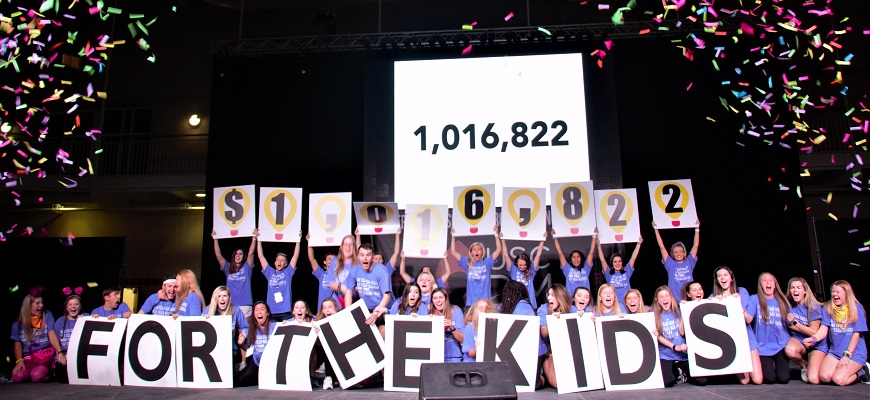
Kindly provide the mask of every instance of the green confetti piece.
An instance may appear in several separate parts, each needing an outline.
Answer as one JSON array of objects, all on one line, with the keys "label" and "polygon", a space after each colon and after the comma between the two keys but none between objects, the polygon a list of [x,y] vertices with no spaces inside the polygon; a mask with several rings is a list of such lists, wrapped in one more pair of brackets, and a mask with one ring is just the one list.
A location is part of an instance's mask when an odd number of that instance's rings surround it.
[{"label": "green confetti piece", "polygon": [[129,17],[131,19],[137,19],[142,18],[146,15],[142,14],[130,14]]},{"label": "green confetti piece", "polygon": [[157,62],[156,61],[156,55],[153,54],[147,58],[147,60],[153,63]]},{"label": "green confetti piece", "polygon": [[96,154],[101,154],[103,151],[102,147],[101,149],[96,150],[95,153]]},{"label": "green confetti piece", "polygon": [[134,23],[129,23],[127,26],[133,38],[137,37],[138,33],[135,28]]},{"label": "green confetti piece", "polygon": [[860,267],[860,264],[852,262],[850,262],[850,265],[858,267]]},{"label": "green confetti piece", "polygon": [[157,21],[158,17],[155,17],[154,19],[144,25],[148,26],[151,26],[153,24]]},{"label": "green confetti piece", "polygon": [[800,186],[799,185],[796,189],[798,197],[801,198],[802,198],[802,195]]},{"label": "green confetti piece", "polygon": [[720,71],[720,69],[718,65],[718,64],[715,59],[713,60],[712,61],[713,65],[715,70],[718,72]]},{"label": "green confetti piece", "polygon": [[172,6],[172,8],[171,8],[173,12],[177,12],[177,10],[176,6]]},{"label": "green confetti piece", "polygon": [[39,12],[42,13],[54,7],[54,0],[47,0],[42,3],[42,4],[39,9]]},{"label": "green confetti piece", "polygon": [[122,12],[122,10],[118,8],[112,7],[108,7],[106,11],[107,13],[112,14],[121,14]]},{"label": "green confetti piece", "polygon": [[853,107],[845,113],[845,116],[849,116],[854,112],[855,108],[856,107]]},{"label": "green confetti piece", "polygon": [[67,42],[71,44],[73,44],[75,41],[77,37],[78,32],[76,31],[69,31],[68,34]]},{"label": "green confetti piece", "polygon": [[9,288],[11,294],[12,293],[13,293],[19,290],[19,286],[18,285],[14,285],[16,286]]},{"label": "green confetti piece", "polygon": [[473,28],[473,26],[468,24],[464,24],[461,29],[466,30],[472,30]]},{"label": "green confetti piece", "polygon": [[547,35],[547,36],[551,36],[551,32],[548,30],[542,27],[538,27],[538,31],[540,31]]},{"label": "green confetti piece", "polygon": [[145,35],[149,35],[149,33],[145,26],[139,21],[138,22],[137,20],[136,25]]}]

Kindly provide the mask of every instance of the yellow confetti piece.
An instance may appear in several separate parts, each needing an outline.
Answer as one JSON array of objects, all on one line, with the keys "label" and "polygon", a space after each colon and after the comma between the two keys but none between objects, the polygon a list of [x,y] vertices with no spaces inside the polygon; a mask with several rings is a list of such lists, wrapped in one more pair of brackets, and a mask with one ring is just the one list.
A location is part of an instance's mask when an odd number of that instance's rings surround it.
[{"label": "yellow confetti piece", "polygon": [[830,203],[832,199],[832,192],[829,192],[826,198],[826,203],[830,204]]},{"label": "yellow confetti piece", "polygon": [[856,146],[860,146],[867,142],[867,139],[863,139],[855,143]]},{"label": "yellow confetti piece", "polygon": [[806,177],[811,176],[810,173],[811,172],[807,169],[804,169],[802,173],[799,175],[802,177]]},{"label": "yellow confetti piece", "polygon": [[715,123],[716,122],[717,122],[716,120],[708,116],[707,115],[706,119]]},{"label": "yellow confetti piece", "polygon": [[87,157],[88,171],[92,176],[94,173],[92,163],[89,157],[88,159]]},{"label": "yellow confetti piece", "polygon": [[827,215],[831,218],[836,221],[838,221],[838,218],[832,213],[828,213]]},{"label": "yellow confetti piece", "polygon": [[87,286],[90,288],[94,288],[98,287],[98,283],[94,282],[87,282]]},{"label": "yellow confetti piece", "polygon": [[813,140],[816,145],[820,144],[827,139],[825,135],[819,135]]},{"label": "yellow confetti piece", "polygon": [[463,26],[462,24],[462,29],[465,30],[472,30],[473,28],[473,26],[468,24],[464,24]]}]

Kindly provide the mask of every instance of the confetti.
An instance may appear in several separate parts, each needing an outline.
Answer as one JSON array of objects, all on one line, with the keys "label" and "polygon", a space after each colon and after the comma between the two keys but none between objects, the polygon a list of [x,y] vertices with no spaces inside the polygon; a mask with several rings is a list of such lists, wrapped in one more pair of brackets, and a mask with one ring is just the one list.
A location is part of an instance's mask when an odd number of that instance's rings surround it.
[{"label": "confetti", "polygon": [[473,45],[470,45],[468,46],[462,50],[461,54],[463,55],[467,55],[467,54],[471,53]]},{"label": "confetti", "polygon": [[98,287],[98,283],[94,282],[87,282],[87,286],[90,288],[94,288]]},{"label": "confetti", "polygon": [[514,17],[514,13],[512,12],[511,12],[506,16],[505,15],[504,20],[507,21]]},{"label": "confetti", "polygon": [[10,293],[14,293],[18,291],[20,286],[16,285],[14,287],[10,287],[9,289]]}]

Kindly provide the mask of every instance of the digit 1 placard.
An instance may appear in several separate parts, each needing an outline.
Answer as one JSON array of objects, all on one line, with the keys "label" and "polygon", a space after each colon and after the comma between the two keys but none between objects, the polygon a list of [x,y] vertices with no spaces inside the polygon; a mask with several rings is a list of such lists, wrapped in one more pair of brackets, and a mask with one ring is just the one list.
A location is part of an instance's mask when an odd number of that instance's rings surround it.
[{"label": "digit 1 placard", "polygon": [[653,219],[658,229],[692,228],[696,226],[697,216],[691,180],[683,179],[684,180],[648,181],[651,207],[653,214]]},{"label": "digit 1 placard", "polygon": [[598,212],[596,217],[599,234],[599,242],[604,243],[627,243],[636,242],[640,235],[639,218],[637,214],[637,204],[636,189],[594,190],[595,202]]},{"label": "digit 1 placard", "polygon": [[215,232],[215,238],[251,237],[256,224],[255,212],[253,210],[255,191],[255,185],[246,185],[244,186],[235,186],[214,188],[213,199],[213,225]]},{"label": "digit 1 placard", "polygon": [[259,240],[266,242],[296,242],[300,241],[302,189],[296,188],[262,187],[260,191],[259,202]]},{"label": "digit 1 placard", "polygon": [[496,223],[494,202],[495,184],[479,185],[454,187],[453,222],[453,229],[455,229],[455,236],[469,236],[492,235],[492,230]]},{"label": "digit 1 placard", "polygon": [[541,241],[546,230],[546,221],[545,202],[546,190],[542,188],[503,188],[502,222],[501,226],[504,239]]},{"label": "digit 1 placard", "polygon": [[550,184],[552,228],[555,232],[555,237],[591,236],[596,226],[596,214],[592,196],[593,192],[593,182],[588,180],[583,182],[554,183]]},{"label": "digit 1 placard", "polygon": [[361,202],[354,202],[353,205],[358,228],[360,234],[369,235],[377,235],[394,234],[398,231],[400,224],[398,208],[397,203]]},{"label": "digit 1 placard", "polygon": [[310,235],[309,246],[338,246],[343,237],[351,233],[351,219],[350,215],[351,197],[351,192],[341,193],[311,193],[309,199],[309,230]]},{"label": "digit 1 placard", "polygon": [[447,247],[447,205],[422,205],[408,204],[405,211],[405,227],[403,247],[406,256],[417,258],[442,258]]}]

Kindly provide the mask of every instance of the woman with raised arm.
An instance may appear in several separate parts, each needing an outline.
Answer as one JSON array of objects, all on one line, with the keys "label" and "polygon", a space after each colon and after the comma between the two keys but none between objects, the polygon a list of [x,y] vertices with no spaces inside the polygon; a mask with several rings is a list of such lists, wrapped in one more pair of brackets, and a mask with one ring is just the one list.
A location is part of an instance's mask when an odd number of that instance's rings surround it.
[{"label": "woman with raised arm", "polygon": [[[328,269],[336,255],[329,253],[326,255],[322,264],[317,261],[314,254],[314,249],[307,245],[307,252],[310,265],[312,269],[312,273],[319,283],[318,294],[318,304],[322,304],[325,299],[333,296],[334,292],[330,287],[329,282]],[[306,241],[310,241],[310,234],[306,234]]]},{"label": "woman with raised arm", "polygon": [[[507,271],[512,279],[525,285],[528,291],[531,304],[533,308],[537,309],[537,305],[534,284],[534,279],[539,267],[540,260],[543,250],[544,241],[547,236],[546,231],[543,236],[545,239],[540,241],[534,261],[532,261],[527,253],[523,252],[519,254],[512,260],[507,252],[507,246],[506,241],[502,238],[502,247],[506,253]],[[514,265],[516,265],[516,270],[512,270]]]},{"label": "woman with raised arm", "polygon": [[574,293],[578,287],[583,287],[590,291],[590,274],[594,263],[592,259],[596,246],[598,228],[595,228],[594,232],[588,253],[588,257],[578,250],[573,250],[570,254],[570,260],[566,259],[565,255],[556,236],[556,232],[554,229],[550,232],[553,234],[556,251],[559,256],[560,264],[566,280],[565,286],[569,293]]},{"label": "woman with raised arm", "polygon": [[257,239],[256,235],[252,237],[250,246],[246,255],[242,249],[235,249],[230,260],[225,259],[222,254],[218,240],[216,237],[216,231],[212,230],[212,236],[214,239],[214,251],[221,270],[226,275],[226,285],[230,290],[231,296],[236,300],[237,304],[246,316],[250,316],[252,311],[251,278],[254,262],[254,255]]},{"label": "woman with raised arm", "polygon": [[[292,318],[292,299],[291,282],[296,269],[296,264],[300,251],[301,242],[296,242],[294,252],[292,258],[288,260],[286,253],[277,253],[274,264],[274,270],[268,262],[263,252],[262,243],[257,239],[257,252],[261,266],[261,270],[267,281],[267,288],[266,301],[273,313],[272,319],[279,322]],[[255,238],[259,238],[259,233],[256,228],[254,232]],[[300,239],[303,231],[299,231]]]},{"label": "woman with raised arm", "polygon": [[605,257],[600,242],[596,240],[599,259],[602,265],[602,271],[607,283],[613,285],[616,291],[617,298],[624,299],[629,290],[631,290],[630,280],[633,273],[635,264],[643,239],[639,237],[636,246],[628,263],[624,263],[622,255],[616,252],[611,254],[609,264]]},{"label": "woman with raised arm", "polygon": [[456,245],[455,228],[451,232],[451,240],[450,253],[457,260],[460,267],[467,273],[466,294],[466,307],[470,307],[481,299],[489,299],[492,297],[491,282],[491,272],[495,262],[501,254],[502,248],[497,225],[493,229],[495,238],[496,248],[490,257],[485,257],[485,249],[482,243],[476,241],[469,247],[468,256],[460,255],[456,250]]},{"label": "woman with raised arm", "polygon": [[676,242],[670,247],[670,251],[666,248],[661,237],[655,222],[652,223],[662,258],[662,262],[668,274],[668,285],[673,294],[681,293],[683,285],[694,280],[693,273],[697,260],[697,255],[699,243],[699,230],[700,222],[696,219],[696,225],[692,250],[688,251],[682,242]]}]

